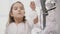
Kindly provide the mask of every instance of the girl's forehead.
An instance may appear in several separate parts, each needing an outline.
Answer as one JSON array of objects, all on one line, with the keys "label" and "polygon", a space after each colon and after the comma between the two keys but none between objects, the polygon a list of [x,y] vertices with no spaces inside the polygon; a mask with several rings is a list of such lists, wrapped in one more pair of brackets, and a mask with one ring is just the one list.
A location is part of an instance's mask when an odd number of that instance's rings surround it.
[{"label": "girl's forehead", "polygon": [[33,2],[32,0],[31,4],[35,4],[34,0]]},{"label": "girl's forehead", "polygon": [[22,7],[22,4],[20,3],[16,3],[12,6],[15,7]]}]

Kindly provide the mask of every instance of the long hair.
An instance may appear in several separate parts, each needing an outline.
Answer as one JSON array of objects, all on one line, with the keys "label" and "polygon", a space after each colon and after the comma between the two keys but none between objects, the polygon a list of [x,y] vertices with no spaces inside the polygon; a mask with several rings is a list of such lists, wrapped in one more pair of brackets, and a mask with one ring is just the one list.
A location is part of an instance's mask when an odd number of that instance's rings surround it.
[{"label": "long hair", "polygon": [[[15,22],[14,17],[11,16],[12,11],[13,7],[16,3],[20,3],[23,7],[23,11],[24,10],[24,6],[21,2],[17,1],[18,2],[13,3],[10,10],[9,15],[9,19],[8,23],[11,24],[9,23]],[[25,15],[23,18],[23,22],[25,23]]]}]

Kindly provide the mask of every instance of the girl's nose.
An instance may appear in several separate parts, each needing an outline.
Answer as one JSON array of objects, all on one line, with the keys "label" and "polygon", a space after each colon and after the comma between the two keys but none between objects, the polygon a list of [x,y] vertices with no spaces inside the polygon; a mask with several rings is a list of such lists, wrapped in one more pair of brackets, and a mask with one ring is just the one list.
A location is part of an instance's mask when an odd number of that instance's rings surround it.
[{"label": "girl's nose", "polygon": [[17,10],[20,12],[20,9]]}]

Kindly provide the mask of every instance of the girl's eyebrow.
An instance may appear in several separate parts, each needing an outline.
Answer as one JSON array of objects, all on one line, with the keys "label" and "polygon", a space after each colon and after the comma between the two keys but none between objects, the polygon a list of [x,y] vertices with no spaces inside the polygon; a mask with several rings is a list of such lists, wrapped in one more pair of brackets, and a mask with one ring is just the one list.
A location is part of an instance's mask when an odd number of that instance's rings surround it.
[{"label": "girl's eyebrow", "polygon": [[22,8],[24,7],[19,7]]},{"label": "girl's eyebrow", "polygon": [[17,9],[17,7],[13,7],[13,9]]},{"label": "girl's eyebrow", "polygon": [[13,8],[18,8],[16,6]]},{"label": "girl's eyebrow", "polygon": [[19,7],[22,9],[24,9],[24,7]]}]

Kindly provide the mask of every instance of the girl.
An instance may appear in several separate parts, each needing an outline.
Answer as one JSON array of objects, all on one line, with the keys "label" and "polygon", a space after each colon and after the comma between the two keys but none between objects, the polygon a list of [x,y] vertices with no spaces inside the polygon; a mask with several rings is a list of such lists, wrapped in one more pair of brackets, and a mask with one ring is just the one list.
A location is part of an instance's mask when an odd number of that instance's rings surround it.
[{"label": "girl", "polygon": [[6,29],[6,34],[29,34],[27,33],[28,29],[28,24],[26,22],[24,14],[25,15],[24,9],[24,5],[20,2],[18,1],[12,5],[9,15],[9,23]]},{"label": "girl", "polygon": [[[30,28],[31,30],[31,34],[35,34],[39,34],[41,30],[40,21],[40,17],[37,12],[37,8],[34,1],[31,1],[30,4],[28,13],[30,13],[25,16],[28,18],[26,18],[30,23],[28,24],[32,26]],[[38,11],[40,11],[39,9]],[[40,13],[39,12],[39,14],[40,14]],[[37,32],[38,32],[39,33],[37,33]]]}]

